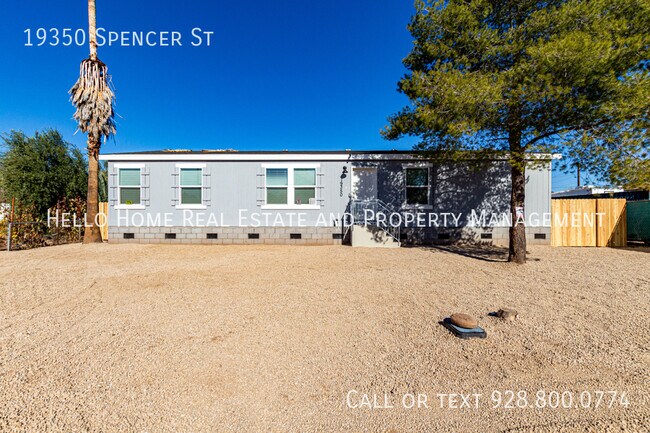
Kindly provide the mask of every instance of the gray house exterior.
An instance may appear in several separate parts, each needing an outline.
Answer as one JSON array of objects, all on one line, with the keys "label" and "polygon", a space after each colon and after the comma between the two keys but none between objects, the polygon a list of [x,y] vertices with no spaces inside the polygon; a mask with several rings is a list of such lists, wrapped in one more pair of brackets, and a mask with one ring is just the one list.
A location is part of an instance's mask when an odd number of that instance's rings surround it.
[{"label": "gray house exterior", "polygon": [[[231,244],[255,243],[338,244],[349,241],[361,244],[391,245],[462,241],[507,244],[510,188],[509,167],[505,160],[495,160],[479,165],[469,162],[436,163],[411,152],[393,151],[367,152],[248,152],[226,151],[161,151],[101,155],[100,159],[108,162],[109,242]],[[551,155],[531,155],[531,166],[527,169],[525,217],[528,242],[550,243]],[[366,230],[366,239],[359,237]]]}]

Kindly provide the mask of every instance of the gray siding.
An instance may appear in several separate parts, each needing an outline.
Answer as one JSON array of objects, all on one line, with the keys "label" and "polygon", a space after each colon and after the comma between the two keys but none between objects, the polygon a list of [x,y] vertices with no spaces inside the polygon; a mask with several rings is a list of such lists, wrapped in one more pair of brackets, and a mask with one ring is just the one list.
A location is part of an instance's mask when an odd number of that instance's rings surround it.
[{"label": "gray siding", "polygon": [[[220,222],[223,214],[223,224],[233,226],[239,224],[239,210],[246,210],[243,214],[249,216],[253,213],[268,214],[271,221],[280,213],[288,222],[290,213],[304,213],[306,225],[315,225],[321,212],[329,217],[330,212],[336,214],[345,212],[350,192],[349,177],[341,180],[344,162],[320,162],[318,170],[321,186],[318,190],[322,207],[318,210],[305,209],[287,210],[263,210],[259,199],[262,192],[260,185],[263,162],[247,162],[195,161],[199,164],[205,164],[209,176],[204,179],[208,187],[205,191],[211,195],[206,210],[196,210],[192,211],[217,214]],[[145,214],[172,214],[172,226],[183,226],[183,210],[176,208],[174,201],[176,186],[175,182],[176,162],[158,161],[149,161],[145,162],[134,160],[133,163],[142,163],[148,169],[150,181],[149,202],[145,209],[131,211]],[[109,217],[110,225],[117,225],[116,200],[117,172],[116,166],[122,163],[109,162],[109,194],[110,204]],[[125,217],[125,211],[121,211],[121,216]]]},{"label": "gray siding", "polygon": [[[375,161],[321,161],[318,169],[320,184],[319,193],[321,208],[317,210],[266,210],[261,208],[260,175],[264,161],[191,161],[206,164],[208,176],[204,177],[209,197],[206,209],[192,211],[217,214],[220,223],[223,214],[223,224],[231,226],[239,225],[239,209],[245,209],[244,214],[259,213],[269,214],[272,222],[279,213],[287,223],[289,213],[303,212],[306,226],[315,225],[321,213],[326,216],[328,226],[335,226],[340,224],[329,215],[343,214],[348,204],[351,191],[351,174],[353,166],[373,165],[377,167],[378,198],[387,203],[397,210],[402,210],[405,194],[404,165],[413,161]],[[432,165],[430,169],[431,183],[430,208],[424,212],[450,212],[468,214],[472,210],[500,213],[508,212],[510,192],[509,168],[505,162],[491,162],[481,169],[471,168],[459,164],[447,165]],[[145,164],[145,209],[130,211],[152,216],[169,214],[172,226],[183,226],[183,210],[177,209],[174,204],[176,164],[185,161],[141,161],[135,160],[127,162],[109,162],[109,226],[118,226],[116,205],[117,177],[116,164],[131,163]],[[550,161],[542,166],[527,169],[526,198],[525,207],[527,215],[534,213],[539,215],[550,212]],[[342,177],[344,165],[347,169],[347,175]],[[130,225],[122,220],[119,225]],[[277,161],[268,162],[275,164],[281,163]]]}]

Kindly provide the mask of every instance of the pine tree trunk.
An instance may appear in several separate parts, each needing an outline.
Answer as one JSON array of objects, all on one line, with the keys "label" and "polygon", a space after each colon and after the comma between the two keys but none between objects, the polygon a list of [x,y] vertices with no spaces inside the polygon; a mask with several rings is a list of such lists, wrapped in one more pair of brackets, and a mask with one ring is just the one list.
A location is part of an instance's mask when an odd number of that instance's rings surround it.
[{"label": "pine tree trunk", "polygon": [[511,134],[510,141],[511,186],[511,212],[512,224],[509,230],[509,254],[508,261],[520,264],[526,263],[526,242],[525,225],[522,217],[518,218],[518,214],[523,213],[525,197],[525,156],[524,149],[521,147],[519,134]]},{"label": "pine tree trunk", "polygon": [[96,29],[96,4],[95,0],[88,0],[88,8],[89,30],[89,37],[90,55],[90,59],[97,60],[97,52]]},{"label": "pine tree trunk", "polygon": [[98,189],[98,180],[99,164],[98,159],[100,143],[99,139],[93,139],[89,137],[88,142],[88,182],[86,220],[87,226],[85,226],[83,244],[91,243],[102,242],[101,233],[100,229],[96,224],[96,217],[99,212]]}]

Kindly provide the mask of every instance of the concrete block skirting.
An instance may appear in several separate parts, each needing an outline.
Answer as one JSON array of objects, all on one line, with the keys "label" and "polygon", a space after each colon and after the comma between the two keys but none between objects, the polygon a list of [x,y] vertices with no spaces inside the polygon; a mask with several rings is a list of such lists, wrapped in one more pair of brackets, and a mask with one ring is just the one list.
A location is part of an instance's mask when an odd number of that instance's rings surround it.
[{"label": "concrete block skirting", "polygon": [[[403,228],[401,231],[401,243],[409,245],[430,244],[480,244],[502,246],[508,246],[509,240],[509,227],[460,227],[458,228]],[[551,237],[551,227],[526,227],[526,235],[527,243],[531,245],[550,245]]]},{"label": "concrete block skirting", "polygon": [[108,242],[113,243],[158,243],[181,244],[226,244],[230,245],[253,244],[282,244],[305,245],[340,245],[342,241],[343,228],[339,227],[189,227],[125,227],[109,226],[108,233]]},{"label": "concrete block skirting", "polygon": [[[109,226],[109,243],[156,243],[189,244],[275,244],[308,245],[342,245],[343,228],[339,227],[179,227],[121,227]],[[401,233],[401,243],[406,245],[463,243],[508,246],[508,227],[464,227],[462,228],[402,228]],[[551,227],[526,227],[527,243],[531,245],[550,245]]]}]

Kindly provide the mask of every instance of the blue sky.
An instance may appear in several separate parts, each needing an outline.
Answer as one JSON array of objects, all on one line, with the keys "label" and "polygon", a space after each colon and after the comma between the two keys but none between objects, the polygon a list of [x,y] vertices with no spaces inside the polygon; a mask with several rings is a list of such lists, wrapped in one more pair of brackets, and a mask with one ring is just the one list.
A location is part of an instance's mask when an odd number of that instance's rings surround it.
[{"label": "blue sky", "polygon": [[[98,1],[98,26],[110,31],[180,31],[182,46],[165,47],[99,46],[99,57],[108,65],[116,90],[118,132],[114,140],[103,145],[103,153],[171,148],[197,149],[232,148],[241,150],[410,149],[416,140],[385,141],[379,134],[388,116],[407,104],[407,99],[396,91],[396,83],[406,71],[401,62],[412,46],[406,26],[414,10],[411,0],[331,0],[320,2],[293,0],[234,2],[221,0],[184,2],[172,1]],[[67,140],[80,147],[85,147],[85,137],[76,131],[67,92],[77,78],[79,62],[88,55],[88,45],[54,46],[50,31],[44,46],[38,46],[37,28],[87,29],[87,11],[84,1],[44,1],[17,2],[2,0],[0,11],[5,18],[0,29],[0,46],[4,59],[0,82],[0,133],[15,129],[30,134],[47,126],[59,129]],[[214,32],[210,46],[191,47],[193,27]],[[569,185],[572,176],[560,174],[553,181]],[[30,28],[32,46],[25,46]]]}]

